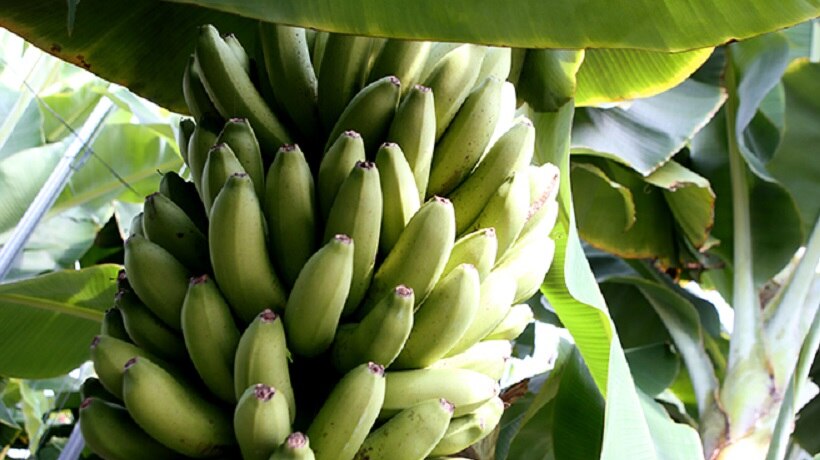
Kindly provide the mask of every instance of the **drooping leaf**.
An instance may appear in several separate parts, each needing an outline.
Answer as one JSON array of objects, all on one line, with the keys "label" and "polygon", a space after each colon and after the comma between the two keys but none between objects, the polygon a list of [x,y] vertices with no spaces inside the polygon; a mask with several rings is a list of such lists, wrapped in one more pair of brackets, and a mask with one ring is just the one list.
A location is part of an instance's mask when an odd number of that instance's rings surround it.
[{"label": "drooping leaf", "polygon": [[100,265],[78,271],[57,272],[28,280],[0,285],[0,334],[4,339],[0,354],[0,375],[24,378],[44,378],[53,377],[66,373],[88,358],[88,346],[93,336],[97,334],[104,310],[110,307],[115,290],[116,274],[120,267],[115,265]]},{"label": "drooping leaf", "polygon": [[583,229],[588,228],[592,229],[605,227],[618,232],[626,232],[634,225],[636,217],[635,204],[632,193],[630,189],[610,179],[605,172],[593,164],[577,162],[571,164],[571,178],[573,186],[573,193],[576,198],[574,202],[576,215],[579,221],[579,226]]},{"label": "drooping leaf", "polygon": [[640,391],[654,397],[661,393],[672,384],[680,369],[680,358],[668,344],[662,343],[649,345],[625,350],[627,360],[636,384]]}]

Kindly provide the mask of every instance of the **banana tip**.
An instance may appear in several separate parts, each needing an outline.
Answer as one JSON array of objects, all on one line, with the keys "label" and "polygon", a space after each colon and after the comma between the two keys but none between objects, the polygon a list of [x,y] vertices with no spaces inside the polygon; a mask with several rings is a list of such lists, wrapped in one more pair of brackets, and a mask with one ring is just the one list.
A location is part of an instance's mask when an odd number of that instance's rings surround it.
[{"label": "banana tip", "polygon": [[414,293],[413,289],[407,286],[404,285],[400,285],[395,288],[395,294],[400,297],[406,298],[412,296]]},{"label": "banana tip", "polygon": [[268,401],[272,399],[276,392],[274,388],[264,384],[259,383],[254,386],[254,394],[257,399],[264,402]]},{"label": "banana tip", "polygon": [[415,90],[422,93],[427,93],[431,92],[431,88],[420,84],[415,84],[414,87]]},{"label": "banana tip", "polygon": [[445,399],[441,398],[440,397],[439,402],[443,408],[447,411],[452,414],[453,413],[455,408],[454,404],[453,404]]},{"label": "banana tip", "polygon": [[433,197],[433,200],[439,203],[448,205],[452,203],[451,202],[448,198],[436,195],[436,196]]},{"label": "banana tip", "polygon": [[100,335],[98,335],[94,337],[91,342],[90,347],[92,349],[96,348],[100,341],[101,340]]},{"label": "banana tip", "polygon": [[204,274],[199,276],[190,278],[189,282],[193,285],[197,285],[207,283],[210,277],[206,274]]},{"label": "banana tip", "polygon": [[356,139],[361,138],[361,134],[358,132],[354,130],[348,130],[343,132],[343,136]]},{"label": "banana tip", "polygon": [[399,78],[395,76],[388,76],[387,78],[391,84],[392,84],[396,86],[401,86],[401,83]]},{"label": "banana tip", "polygon": [[129,369],[137,363],[138,359],[137,357],[133,357],[126,361],[126,362],[124,366],[124,369],[127,370]]},{"label": "banana tip", "polygon": [[375,169],[376,166],[374,162],[370,161],[359,161],[356,163],[356,167],[367,170],[374,169]]},{"label": "banana tip", "polygon": [[301,432],[294,432],[289,435],[286,440],[287,446],[292,449],[298,449],[303,447],[307,445],[308,439],[306,435]]},{"label": "banana tip", "polygon": [[93,400],[93,398],[91,397],[86,397],[81,403],[79,407],[81,410],[86,408],[92,404]]},{"label": "banana tip", "polygon": [[379,364],[372,362],[368,362],[367,365],[370,372],[377,375],[383,378],[385,374],[385,370],[383,366]]},{"label": "banana tip", "polygon": [[299,150],[299,148],[297,144],[284,144],[279,148],[279,152],[293,152]]},{"label": "banana tip", "polygon": [[275,321],[278,317],[278,316],[273,310],[269,309],[265,309],[264,311],[259,314],[259,317],[262,322],[266,322],[267,323]]},{"label": "banana tip", "polygon": [[352,238],[345,234],[337,234],[334,236],[334,240],[339,242],[343,244],[349,244],[352,242]]}]

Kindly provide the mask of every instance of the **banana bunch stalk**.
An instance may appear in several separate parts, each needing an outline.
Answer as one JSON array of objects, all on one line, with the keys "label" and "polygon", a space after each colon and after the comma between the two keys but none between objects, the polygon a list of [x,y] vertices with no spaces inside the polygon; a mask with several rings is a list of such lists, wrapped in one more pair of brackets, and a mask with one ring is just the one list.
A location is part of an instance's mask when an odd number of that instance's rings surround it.
[{"label": "banana bunch stalk", "polygon": [[188,178],[167,171],[157,192],[146,197],[143,211],[133,221],[125,246],[125,267],[117,280],[119,291],[90,350],[98,378],[84,384],[81,427],[89,448],[106,459],[205,458],[357,460],[393,459],[412,460],[455,455],[494,431],[504,410],[499,384],[511,354],[511,343],[534,318],[524,301],[536,293],[549,268],[555,243],[548,237],[556,218],[557,168],[532,165],[536,128],[527,119],[510,117],[510,49],[354,37],[265,23],[259,26],[256,51],[248,50],[232,35],[223,36],[211,25],[202,26],[181,86],[193,118],[181,121],[178,139]]}]

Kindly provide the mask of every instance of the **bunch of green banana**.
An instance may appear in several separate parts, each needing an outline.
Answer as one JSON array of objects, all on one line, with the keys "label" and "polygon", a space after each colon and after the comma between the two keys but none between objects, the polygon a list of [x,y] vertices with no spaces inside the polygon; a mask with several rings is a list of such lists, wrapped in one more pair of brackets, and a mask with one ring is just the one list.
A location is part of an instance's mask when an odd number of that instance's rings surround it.
[{"label": "bunch of green banana", "polygon": [[125,271],[117,277],[118,293],[90,350],[98,378],[85,385],[81,421],[89,447],[104,458],[212,458],[345,460],[418,459],[454,455],[494,431],[503,411],[499,381],[505,374],[514,340],[534,318],[525,301],[536,293],[550,266],[554,244],[548,236],[556,219],[558,170],[552,165],[532,166],[536,128],[524,117],[515,120],[509,107],[512,56],[510,49],[356,37],[264,23],[257,30],[256,50],[246,50],[236,35],[221,36],[214,26],[203,26],[183,77],[182,91],[193,118],[181,121],[178,141],[186,169],[164,174],[158,192],[147,196],[143,210],[132,220],[125,246]]}]

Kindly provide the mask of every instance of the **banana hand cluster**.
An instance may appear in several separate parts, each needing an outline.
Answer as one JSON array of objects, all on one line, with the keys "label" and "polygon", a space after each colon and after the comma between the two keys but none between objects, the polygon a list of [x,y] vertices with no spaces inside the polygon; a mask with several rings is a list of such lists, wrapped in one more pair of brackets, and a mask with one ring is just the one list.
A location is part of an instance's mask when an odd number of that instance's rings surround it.
[{"label": "banana hand cluster", "polygon": [[531,165],[536,130],[526,118],[514,119],[506,112],[511,52],[506,49],[355,37],[260,23],[257,53],[248,53],[234,36],[221,36],[214,26],[204,25],[183,77],[182,91],[194,118],[181,121],[179,143],[190,181],[170,171],[163,176],[159,191],[148,196],[125,244],[125,269],[118,278],[119,293],[90,349],[98,378],[83,385],[81,428],[90,449],[106,459],[201,458],[360,460],[390,459],[413,460],[454,455],[493,432],[504,410],[498,383],[511,352],[511,343],[533,319],[524,301],[537,291],[551,263],[554,245],[548,236],[556,219],[557,168]]}]

